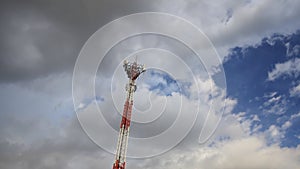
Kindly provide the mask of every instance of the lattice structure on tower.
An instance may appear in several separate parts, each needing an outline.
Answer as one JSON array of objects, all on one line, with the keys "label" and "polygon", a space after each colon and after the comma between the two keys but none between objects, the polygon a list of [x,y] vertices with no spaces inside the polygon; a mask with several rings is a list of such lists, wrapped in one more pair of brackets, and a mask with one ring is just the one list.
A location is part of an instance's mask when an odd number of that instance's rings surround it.
[{"label": "lattice structure on tower", "polygon": [[124,106],[122,118],[120,126],[120,128],[116,152],[115,161],[113,165],[113,169],[125,169],[126,158],[126,154],[128,143],[129,131],[130,127],[131,117],[133,102],[133,94],[136,90],[136,86],[135,81],[138,77],[139,75],[145,71],[145,66],[137,63],[137,61],[131,63],[125,60],[123,66],[127,75],[129,79],[129,83],[126,85],[127,97]]}]

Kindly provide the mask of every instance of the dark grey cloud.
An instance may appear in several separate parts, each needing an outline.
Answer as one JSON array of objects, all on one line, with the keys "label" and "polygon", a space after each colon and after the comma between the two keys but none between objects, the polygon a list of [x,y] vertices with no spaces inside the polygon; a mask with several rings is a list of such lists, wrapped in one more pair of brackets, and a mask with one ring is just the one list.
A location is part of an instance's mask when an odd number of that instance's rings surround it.
[{"label": "dark grey cloud", "polygon": [[[112,158],[112,156],[102,151],[99,147],[92,143],[81,129],[81,128],[77,119],[72,119],[69,123],[62,125],[59,128],[58,126],[50,132],[46,134],[46,138],[39,141],[35,141],[30,144],[26,143],[18,142],[14,142],[9,140],[5,140],[5,138],[0,138],[0,167],[4,169],[13,168],[72,168],[69,163],[73,161],[75,158],[79,158],[84,165],[84,156],[89,156],[89,159],[102,159],[103,157],[108,158]],[[32,127],[26,127],[32,130],[25,133],[29,134],[34,131],[36,126],[32,124]],[[95,163],[86,163],[86,167],[89,168],[94,166],[95,168]],[[105,161],[100,161],[97,165],[99,166],[104,165]]]},{"label": "dark grey cloud", "polygon": [[[0,114],[0,167],[4,169],[13,168],[76,168],[68,165],[74,165],[79,158],[83,164],[88,163],[88,167],[98,166],[107,161],[99,161],[96,159],[109,158],[113,158],[109,154],[105,153],[89,139],[81,128],[74,111],[70,100],[65,94],[61,96],[57,94],[45,92],[38,92],[29,88],[25,89],[17,85],[0,84],[0,90],[1,100],[0,105],[1,109]],[[94,162],[86,162],[84,157],[89,156],[89,160],[94,160]],[[83,168],[78,166],[78,168]]]},{"label": "dark grey cloud", "polygon": [[[252,2],[246,1],[238,2],[234,1],[218,2],[216,6],[215,2],[194,1],[188,2],[180,0],[172,1],[158,1],[136,0],[117,1],[117,0],[62,0],[42,1],[35,0],[23,1],[14,0],[10,1],[1,1],[0,10],[0,22],[1,26],[0,31],[1,38],[0,43],[0,82],[11,82],[35,78],[48,75],[54,72],[60,72],[72,70],[79,52],[84,43],[94,32],[107,23],[122,16],[138,12],[157,11],[171,13],[188,19],[201,28],[212,40],[222,54],[226,54],[227,49],[234,45],[250,43],[257,41],[261,37],[274,32],[293,31],[300,26],[297,21],[299,15],[298,2],[291,1],[273,3],[272,1],[258,2]],[[266,10],[269,8],[273,10]]]},{"label": "dark grey cloud", "polygon": [[36,78],[48,75],[55,72],[71,71],[81,48],[90,35],[102,26],[112,20],[125,15],[150,9],[152,5],[145,5],[145,1],[113,1],[103,0],[99,1],[91,0],[84,1],[76,0],[78,1],[69,0],[61,1],[57,0],[51,1],[44,1],[33,0],[29,1],[7,1],[1,2],[0,8],[1,14],[0,18],[1,29],[0,33],[1,37],[0,46],[1,55],[0,60],[0,81],[5,82],[10,82]]}]

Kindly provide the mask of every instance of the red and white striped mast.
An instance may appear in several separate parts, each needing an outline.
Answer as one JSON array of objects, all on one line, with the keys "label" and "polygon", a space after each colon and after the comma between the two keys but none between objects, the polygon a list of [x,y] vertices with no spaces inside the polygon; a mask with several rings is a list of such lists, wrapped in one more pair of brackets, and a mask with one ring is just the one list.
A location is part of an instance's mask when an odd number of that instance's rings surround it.
[{"label": "red and white striped mast", "polygon": [[125,59],[123,66],[127,75],[129,79],[129,83],[126,85],[127,97],[124,106],[122,118],[120,126],[120,128],[116,152],[115,161],[113,165],[113,169],[125,169],[126,152],[127,150],[129,133],[131,118],[132,109],[133,103],[133,94],[136,90],[136,86],[135,81],[138,77],[139,75],[145,71],[145,69],[144,65],[138,64],[136,59],[134,63],[127,62]]}]

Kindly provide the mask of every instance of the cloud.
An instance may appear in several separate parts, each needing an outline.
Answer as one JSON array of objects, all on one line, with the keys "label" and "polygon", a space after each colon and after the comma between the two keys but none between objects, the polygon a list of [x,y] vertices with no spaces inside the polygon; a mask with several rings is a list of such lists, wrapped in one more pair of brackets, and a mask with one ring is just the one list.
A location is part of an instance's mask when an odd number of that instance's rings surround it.
[{"label": "cloud", "polygon": [[294,56],[298,56],[300,52],[300,45],[296,45],[292,47],[291,48],[291,44],[289,43],[286,44],[287,50],[286,56],[287,55],[289,57]]},{"label": "cloud", "polygon": [[[0,123],[0,167],[5,169],[8,168],[61,168],[63,165],[66,169],[75,167],[70,163],[81,157],[83,161],[85,156],[89,156],[90,167],[105,163],[105,160],[99,163],[98,158],[107,158],[106,154],[95,145],[88,138],[82,130],[80,125],[75,115],[70,94],[68,90],[70,78],[62,74],[56,79],[49,77],[29,82],[30,85],[0,84],[0,91],[2,98],[0,104],[1,108],[0,115],[1,116]],[[59,86],[64,90],[55,90]],[[34,88],[27,88],[31,86]]]},{"label": "cloud", "polygon": [[[111,156],[102,151],[87,138],[85,134],[82,130],[77,120],[73,118],[73,119],[69,121],[65,121],[66,124],[60,126],[52,127],[51,130],[48,130],[46,138],[41,137],[29,144],[27,141],[22,143],[15,143],[4,139],[7,137],[3,137],[3,132],[0,141],[1,156],[0,154],[0,166],[5,169],[8,168],[56,168],[89,168],[99,166],[107,165],[108,161],[105,160],[99,161],[99,159],[105,159]],[[31,132],[37,132],[33,125],[30,131],[26,131],[27,137],[29,137]],[[48,122],[47,120],[43,120],[43,122]],[[50,126],[46,126],[46,128],[50,128]],[[109,159],[110,162],[113,159]]]},{"label": "cloud", "polygon": [[[88,0],[83,2],[77,1],[70,3],[67,1],[51,1],[43,3],[33,0],[25,2],[13,1],[5,2],[1,2],[1,26],[1,48],[0,73],[2,82],[6,81],[11,82],[31,79],[63,71],[71,71],[74,65],[79,52],[85,41],[99,28],[109,22],[119,17],[137,12],[155,11],[169,13],[183,17],[200,27],[204,31],[217,47],[223,58],[232,46],[255,43],[260,39],[275,32],[292,32],[299,28],[298,19],[300,2],[291,0],[285,1],[242,1],[237,2],[233,0],[224,2],[214,1],[205,2],[193,1],[186,1],[178,0],[170,2],[165,1],[158,3],[151,1],[146,1],[128,0],[123,2],[109,1],[105,0],[99,1]],[[297,47],[290,46],[290,50],[297,53]],[[158,41],[155,38],[153,42]]]},{"label": "cloud", "polygon": [[287,121],[282,125],[282,129],[285,130],[291,126],[293,124],[289,121]]},{"label": "cloud", "polygon": [[297,21],[300,14],[299,9],[300,3],[293,0],[281,1],[275,2],[271,0],[261,1],[250,1],[246,0],[238,1],[231,0],[222,2],[218,1],[187,1],[179,0],[170,2],[166,1],[161,4],[157,4],[157,9],[160,11],[171,13],[185,18],[197,25],[211,40],[223,57],[228,54],[228,49],[234,46],[238,46],[251,45],[255,44],[263,37],[269,36],[274,33],[291,33],[299,29],[300,24]]},{"label": "cloud", "polygon": [[283,95],[278,95],[278,94],[273,92],[268,95],[263,96],[267,99],[259,108],[263,113],[274,114],[280,115],[286,113],[288,107],[287,104],[287,98]]},{"label": "cloud", "polygon": [[[70,6],[69,9],[73,13],[73,17],[79,20],[74,20],[62,13],[65,9],[61,8],[65,4],[58,5],[53,1],[40,4],[36,1],[26,2],[28,3],[19,2],[17,3],[12,1],[10,2],[3,2],[1,6],[1,25],[3,25],[1,33],[1,46],[0,73],[2,82],[9,82],[20,81],[42,77],[54,73],[58,73],[71,70],[75,62],[75,60],[82,45],[87,37],[85,31],[76,26],[74,27],[69,26],[73,24],[79,24],[86,25],[85,20],[73,11],[80,10],[80,6]],[[85,12],[81,14],[85,17]],[[55,8],[51,8],[51,6],[56,6]]]},{"label": "cloud", "polygon": [[144,165],[144,168],[152,168],[156,169],[161,168],[172,169],[170,168],[202,169],[206,168],[215,169],[232,169],[249,168],[253,169],[270,168],[274,169],[291,168],[297,168],[300,166],[299,155],[299,147],[295,148],[281,148],[275,145],[268,146],[260,137],[250,137],[233,140],[226,140],[210,147],[200,148],[195,148],[194,150],[188,151],[184,153],[178,152],[166,155],[161,160],[151,164]]},{"label": "cloud", "polygon": [[150,8],[152,4],[144,5],[145,2],[135,1],[127,1],[122,3],[103,0],[99,1],[88,0],[83,2],[79,1],[72,1],[72,3],[65,1],[48,1],[41,3],[35,0],[31,0],[26,2],[15,1],[1,2],[1,29],[1,42],[0,75],[1,77],[0,82],[16,82],[29,80],[45,76],[54,73],[66,72],[71,73],[80,50],[88,38],[103,25],[119,17]]},{"label": "cloud", "polygon": [[293,114],[291,117],[292,120],[296,118],[300,117],[300,112],[296,114]]},{"label": "cloud", "polygon": [[282,138],[284,137],[284,133],[282,131],[281,133],[280,127],[279,127],[275,125],[271,125],[268,129],[268,130],[265,131],[266,137],[269,143],[269,144],[274,143],[279,143]]},{"label": "cloud", "polygon": [[[221,38],[220,40],[222,44],[222,38],[224,44],[228,43],[232,43],[239,42],[239,44],[243,43],[245,38],[250,41],[258,37],[269,35],[274,32],[281,32],[287,29],[291,31],[295,31],[300,25],[296,23],[292,23],[300,14],[297,9],[300,5],[300,3],[296,3],[293,0],[272,2],[272,0],[265,1],[244,1],[244,4],[239,7],[240,8],[233,9],[232,16],[224,23],[218,27],[212,32],[216,32],[216,37]],[[287,25],[282,27],[282,24]]]},{"label": "cloud", "polygon": [[268,79],[266,80],[273,81],[285,75],[288,76],[296,78],[299,76],[300,72],[300,60],[299,58],[295,58],[287,61],[283,63],[279,63],[275,65],[275,67],[272,71],[268,72]]},{"label": "cloud", "polygon": [[300,95],[300,84],[294,87],[290,90],[290,96],[295,97],[299,97]]}]

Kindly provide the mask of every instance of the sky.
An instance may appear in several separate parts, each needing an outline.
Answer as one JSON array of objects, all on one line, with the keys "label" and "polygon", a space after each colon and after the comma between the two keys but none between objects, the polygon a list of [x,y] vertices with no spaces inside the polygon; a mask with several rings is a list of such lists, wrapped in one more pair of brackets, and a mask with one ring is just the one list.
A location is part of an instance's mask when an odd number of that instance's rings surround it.
[{"label": "sky", "polygon": [[[32,0],[24,1],[0,1],[0,78],[0,169],[22,168],[27,169],[77,168],[86,169],[112,167],[117,140],[117,135],[126,93],[125,86],[128,80],[122,66],[124,58],[133,61],[138,54],[138,62],[146,64],[147,71],[137,79],[137,89],[134,95],[134,104],[126,164],[127,168],[171,169],[175,168],[198,169],[260,169],[264,168],[277,169],[287,168],[294,169],[300,168],[300,2],[295,0],[238,0],[187,1],[182,0],[166,1],[128,0],[119,1],[111,0]],[[166,34],[147,33],[139,34],[121,39],[109,48],[101,62],[96,61],[104,51],[101,47],[113,42],[113,40],[129,31],[152,30],[157,28]],[[186,38],[190,43],[168,36],[179,32],[178,37]],[[154,13],[162,15],[154,21],[146,22]],[[123,16],[142,16],[139,21]],[[163,21],[164,16],[173,17],[167,22]],[[148,12],[147,16],[131,14]],[[194,27],[201,31],[194,35]]]}]

